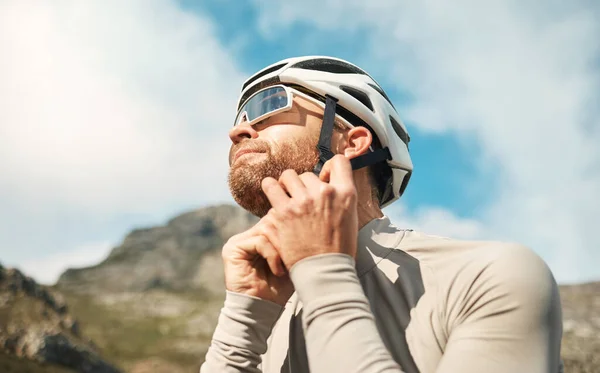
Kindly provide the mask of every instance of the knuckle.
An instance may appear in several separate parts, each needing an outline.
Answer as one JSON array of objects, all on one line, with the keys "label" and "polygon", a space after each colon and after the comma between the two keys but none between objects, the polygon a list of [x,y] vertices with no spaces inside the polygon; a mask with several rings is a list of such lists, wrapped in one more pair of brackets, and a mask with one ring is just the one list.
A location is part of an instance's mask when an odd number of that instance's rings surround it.
[{"label": "knuckle", "polygon": [[257,243],[260,247],[264,248],[269,246],[269,242],[267,238],[262,234],[260,234],[259,236],[258,234],[257,241],[258,241]]},{"label": "knuckle", "polygon": [[355,190],[348,188],[342,193],[343,199],[348,203],[353,203],[356,201],[357,197],[357,195],[356,190]]},{"label": "knuckle", "polygon": [[281,221],[282,220],[284,220],[296,214],[296,203],[292,202],[291,202],[285,205],[281,208],[279,212]]},{"label": "knuckle", "polygon": [[303,204],[298,201],[294,202],[296,203],[290,204],[288,206],[288,210],[287,210],[289,217],[302,215],[306,208]]},{"label": "knuckle", "polygon": [[297,203],[294,201],[290,201],[290,202],[280,208],[279,213],[279,220],[280,222],[284,222],[288,219],[296,215],[297,213]]},{"label": "knuckle", "polygon": [[265,182],[263,179],[262,186],[262,187],[266,193],[269,193],[276,185],[276,183],[272,182]]},{"label": "knuckle", "polygon": [[344,197],[349,200],[352,201],[356,200],[357,196],[357,193],[355,189],[353,188],[347,188],[344,192]]},{"label": "knuckle", "polygon": [[223,247],[221,251],[221,255],[222,259],[228,259],[232,250],[232,247],[231,243],[227,242]]},{"label": "knuckle", "polygon": [[348,197],[352,197],[356,196],[357,193],[355,188],[352,186],[346,186],[343,192],[344,196]]},{"label": "knuckle", "polygon": [[273,225],[273,223],[269,220],[264,220],[262,221],[261,222],[260,231],[268,231]]},{"label": "knuckle", "polygon": [[304,214],[311,209],[314,204],[314,199],[312,196],[308,195],[305,194],[296,198],[293,204],[290,204],[294,215],[299,215]]},{"label": "knuckle", "polygon": [[356,199],[357,195],[357,193],[355,188],[351,186],[337,186],[335,193],[337,198],[344,201],[350,201],[350,202]]},{"label": "knuckle", "polygon": [[305,172],[300,175],[299,176],[302,181],[308,181],[312,179],[316,179],[317,177],[314,173],[310,172]]},{"label": "knuckle", "polygon": [[300,175],[299,174],[299,179],[306,185],[310,180],[308,175],[304,173]]},{"label": "knuckle", "polygon": [[299,197],[297,202],[300,207],[309,207],[313,202],[313,197],[307,194],[306,194]]},{"label": "knuckle", "polygon": [[293,169],[287,169],[283,171],[279,179],[280,180],[288,179],[289,178],[297,174],[296,173]]},{"label": "knuckle", "polygon": [[230,248],[238,239],[237,235],[230,237],[225,243],[223,247],[224,251],[226,249],[230,249]]},{"label": "knuckle", "polygon": [[325,197],[333,197],[336,193],[336,191],[334,187],[329,184],[323,183],[321,186],[320,194]]},{"label": "knuckle", "polygon": [[272,228],[274,227],[276,222],[277,222],[277,214],[275,210],[274,209],[270,209],[267,214],[263,217],[263,227],[268,228]]}]

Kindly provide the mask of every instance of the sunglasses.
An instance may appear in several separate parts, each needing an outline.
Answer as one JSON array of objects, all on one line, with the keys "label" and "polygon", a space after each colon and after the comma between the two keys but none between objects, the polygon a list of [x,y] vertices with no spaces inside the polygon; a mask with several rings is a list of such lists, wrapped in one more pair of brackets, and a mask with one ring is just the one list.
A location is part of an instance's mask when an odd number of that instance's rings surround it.
[{"label": "sunglasses", "polygon": [[[261,89],[248,98],[244,104],[239,110],[235,120],[234,125],[238,125],[245,122],[251,126],[269,117],[292,109],[294,95],[302,97],[318,105],[324,109],[326,104],[322,101],[297,89],[282,85],[275,85]],[[339,121],[349,128],[354,127],[342,118],[338,117]]]}]

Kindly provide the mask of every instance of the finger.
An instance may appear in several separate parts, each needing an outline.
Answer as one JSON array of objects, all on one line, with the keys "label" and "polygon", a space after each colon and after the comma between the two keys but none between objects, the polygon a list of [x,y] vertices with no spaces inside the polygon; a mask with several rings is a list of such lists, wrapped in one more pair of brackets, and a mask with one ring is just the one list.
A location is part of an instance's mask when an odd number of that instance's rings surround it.
[{"label": "finger", "polygon": [[258,227],[257,232],[265,236],[276,248],[280,248],[280,243],[276,227],[274,220],[274,215],[276,214],[274,210],[270,210],[269,213],[262,218],[260,227]]},{"label": "finger", "polygon": [[258,254],[266,260],[270,270],[275,275],[279,277],[285,275],[286,273],[285,267],[282,261],[279,253],[266,237],[265,238],[266,244],[261,245],[257,247]]},{"label": "finger", "polygon": [[266,260],[270,270],[275,276],[279,277],[283,276],[287,274],[285,267],[278,253],[274,250],[269,250],[266,248],[262,248],[265,250],[260,254]]},{"label": "finger", "polygon": [[277,276],[281,276],[286,273],[282,262],[278,252],[267,238],[262,235],[257,235],[237,243],[237,247],[244,251],[248,260],[253,259],[258,256],[262,257],[266,260],[271,272]]},{"label": "finger", "polygon": [[342,155],[338,154],[325,163],[319,176],[320,180],[328,183],[335,187],[346,187],[354,184],[353,173],[349,159]]},{"label": "finger", "polygon": [[263,191],[267,197],[273,208],[280,209],[289,203],[290,198],[283,189],[279,182],[273,178],[269,177],[263,179],[261,185]]},{"label": "finger", "polygon": [[288,169],[283,172],[279,179],[280,184],[288,193],[292,197],[299,197],[307,194],[306,187],[299,176],[294,169]]},{"label": "finger", "polygon": [[286,269],[285,264],[281,258],[280,249],[280,241],[278,233],[275,222],[276,217],[277,213],[272,208],[268,214],[263,217],[261,226],[260,227],[260,234],[264,235],[269,241],[277,252],[277,259],[275,263],[272,263],[283,273],[287,273]]},{"label": "finger", "polygon": [[310,172],[302,173],[299,177],[305,186],[308,191],[318,191],[322,183],[320,179],[314,173]]}]

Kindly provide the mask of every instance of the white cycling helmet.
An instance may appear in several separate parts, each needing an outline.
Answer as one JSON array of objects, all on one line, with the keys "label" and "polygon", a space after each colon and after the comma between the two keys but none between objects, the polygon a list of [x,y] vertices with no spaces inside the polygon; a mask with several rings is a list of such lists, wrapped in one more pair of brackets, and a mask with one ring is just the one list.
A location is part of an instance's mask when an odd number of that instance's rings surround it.
[{"label": "white cycling helmet", "polygon": [[333,156],[330,150],[334,114],[354,126],[363,126],[368,128],[374,136],[373,151],[351,160],[354,169],[377,164],[388,165],[379,168],[376,177],[381,207],[385,207],[395,201],[403,194],[411,175],[413,167],[408,148],[410,138],[404,125],[389,98],[371,76],[359,67],[341,59],[323,56],[304,56],[282,60],[264,68],[245,81],[242,88],[237,107],[238,113],[252,95],[266,87],[277,85],[284,85],[312,97],[325,104],[325,111],[319,144],[320,162],[314,167],[317,174],[323,163]]}]

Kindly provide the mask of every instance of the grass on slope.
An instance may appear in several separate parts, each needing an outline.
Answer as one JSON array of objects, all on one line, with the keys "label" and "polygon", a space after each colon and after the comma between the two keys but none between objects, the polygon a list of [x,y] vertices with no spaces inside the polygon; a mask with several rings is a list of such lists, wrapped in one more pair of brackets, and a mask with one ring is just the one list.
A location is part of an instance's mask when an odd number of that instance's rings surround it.
[{"label": "grass on slope", "polygon": [[[92,339],[98,348],[102,357],[127,372],[134,371],[137,364],[156,359],[177,365],[184,371],[198,371],[211,337],[212,329],[194,333],[190,331],[190,321],[207,313],[210,314],[206,323],[212,326],[216,324],[217,309],[223,304],[221,299],[205,299],[195,294],[139,294],[120,300],[109,302],[103,302],[97,297],[63,292],[67,300],[70,311],[79,321],[83,335]],[[152,309],[157,303],[168,310],[162,313]],[[179,306],[169,310],[169,306],[174,304]]]}]

